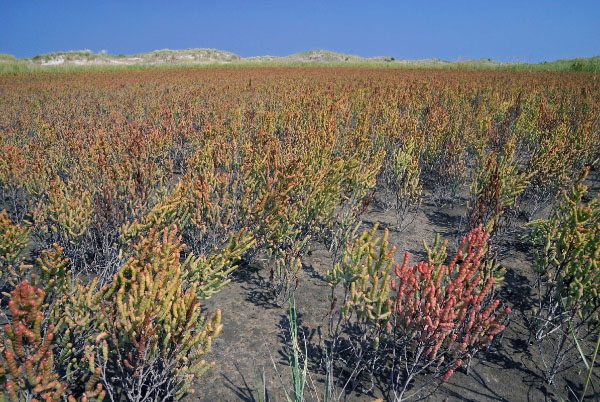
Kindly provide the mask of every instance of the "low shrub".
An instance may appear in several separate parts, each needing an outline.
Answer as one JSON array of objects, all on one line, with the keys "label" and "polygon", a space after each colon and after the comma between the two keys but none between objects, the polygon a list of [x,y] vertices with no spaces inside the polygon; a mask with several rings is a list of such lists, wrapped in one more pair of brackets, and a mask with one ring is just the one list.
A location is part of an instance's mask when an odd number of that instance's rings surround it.
[{"label": "low shrub", "polygon": [[[68,396],[68,401],[75,400],[72,394],[67,393],[73,389],[68,383],[60,381],[55,362],[55,355],[53,349],[56,345],[54,333],[54,326],[50,325],[44,330],[43,322],[46,318],[43,312],[45,294],[43,290],[34,288],[27,281],[23,281],[11,292],[9,304],[11,322],[3,327],[3,337],[0,372],[0,384],[4,389],[0,395],[3,399],[7,396],[9,401],[34,400],[57,401]],[[76,379],[83,383],[82,387],[76,395],[84,400],[94,400],[101,401],[106,394],[98,380],[100,375],[100,368],[95,368],[92,375],[86,381],[81,378]]]},{"label": "low shrub", "polygon": [[[146,400],[176,400],[190,391],[189,384],[213,365],[202,358],[222,328],[220,310],[211,315],[201,313],[200,300],[208,298],[224,286],[241,255],[254,243],[244,231],[229,240],[222,251],[208,256],[195,257],[192,253],[183,258],[184,245],[175,225],[161,230],[153,225],[124,251],[130,256],[110,283],[99,288],[97,277],[87,285],[67,271],[68,259],[63,256],[63,249],[55,244],[52,249],[42,251],[38,263],[39,273],[35,273],[26,265],[19,277],[11,277],[11,281],[27,277],[33,284],[22,281],[10,295],[11,325],[4,326],[0,378],[10,400],[33,399],[56,400],[68,396],[102,400],[106,394],[113,400],[141,401]],[[6,256],[17,255],[6,252]]]},{"label": "low shrub", "polygon": [[530,239],[536,248],[535,253],[536,291],[535,310],[530,321],[532,334],[540,347],[553,352],[550,362],[541,355],[542,368],[547,381],[552,383],[555,376],[558,372],[581,362],[585,355],[577,343],[597,334],[600,327],[600,297],[598,293],[600,286],[599,258],[600,252],[600,200],[597,196],[586,203],[587,187],[583,184],[589,169],[583,169],[575,183],[569,190],[563,191],[549,218],[535,221],[530,224]]},{"label": "low shrub", "polygon": [[[489,234],[476,228],[463,238],[459,248],[447,265],[441,263],[447,258],[442,248],[428,254],[435,259],[429,262],[420,262],[409,268],[409,253],[405,254],[402,265],[394,265],[395,279],[390,279],[394,248],[388,245],[386,232],[382,238],[375,237],[375,230],[366,232],[349,247],[343,263],[335,267],[327,279],[332,287],[343,285],[344,299],[339,308],[343,328],[355,360],[360,359],[362,367],[354,370],[354,376],[366,371],[392,380],[389,386],[396,400],[410,399],[422,393],[426,386],[447,381],[455,370],[489,345],[505,328],[503,322],[511,309],[499,310],[500,301],[492,297],[491,290],[496,278],[492,275],[486,275],[483,269],[487,265],[483,259]],[[417,388],[410,388],[418,375],[424,377]],[[343,344],[337,340],[331,344]]]}]

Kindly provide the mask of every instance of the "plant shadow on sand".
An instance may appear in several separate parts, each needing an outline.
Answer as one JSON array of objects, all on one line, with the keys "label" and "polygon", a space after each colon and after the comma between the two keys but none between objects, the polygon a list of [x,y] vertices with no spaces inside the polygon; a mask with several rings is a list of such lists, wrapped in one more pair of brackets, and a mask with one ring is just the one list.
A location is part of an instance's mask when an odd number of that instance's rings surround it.
[{"label": "plant shadow on sand", "polygon": [[274,301],[273,292],[269,282],[263,275],[264,269],[256,265],[243,264],[235,271],[232,277],[232,281],[240,284],[242,289],[246,291],[246,299],[248,302],[266,309],[272,309],[279,308],[279,305]]},{"label": "plant shadow on sand", "polygon": [[[225,387],[230,390],[233,395],[235,395],[238,400],[246,402],[258,402],[258,401],[255,395],[256,391],[255,383],[249,384],[243,374],[238,365],[234,363],[236,371],[233,375],[241,380],[241,382],[237,381],[236,382],[234,378],[230,378],[230,375],[226,374],[222,374],[223,379]],[[269,399],[267,394],[263,400],[268,401]]]}]

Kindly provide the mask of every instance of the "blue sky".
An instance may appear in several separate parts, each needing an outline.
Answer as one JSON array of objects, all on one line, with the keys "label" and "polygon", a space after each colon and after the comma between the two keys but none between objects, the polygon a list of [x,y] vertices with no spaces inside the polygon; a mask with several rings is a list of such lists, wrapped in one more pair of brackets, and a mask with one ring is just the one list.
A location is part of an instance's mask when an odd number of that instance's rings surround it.
[{"label": "blue sky", "polygon": [[488,58],[509,62],[530,62],[600,55],[600,1],[486,1],[351,1],[223,1],[215,2],[193,1],[70,1],[0,0],[0,52],[25,57],[57,51],[88,49],[97,52],[104,49],[113,54],[131,54],[159,49],[214,48],[234,52],[244,57],[260,55],[283,56],[312,49],[323,49],[364,56],[387,56],[403,59],[438,58],[448,60]]}]

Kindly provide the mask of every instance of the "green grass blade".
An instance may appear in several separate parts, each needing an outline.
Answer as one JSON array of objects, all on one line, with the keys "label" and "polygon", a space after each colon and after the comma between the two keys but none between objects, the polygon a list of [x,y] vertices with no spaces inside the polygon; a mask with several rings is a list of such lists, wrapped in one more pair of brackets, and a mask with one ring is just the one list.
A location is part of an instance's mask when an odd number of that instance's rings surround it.
[{"label": "green grass blade", "polygon": [[599,331],[591,363],[588,369],[586,379],[584,386],[584,388],[580,397],[579,402],[582,402],[585,396],[591,377],[597,356],[598,351],[600,344],[600,331]]}]

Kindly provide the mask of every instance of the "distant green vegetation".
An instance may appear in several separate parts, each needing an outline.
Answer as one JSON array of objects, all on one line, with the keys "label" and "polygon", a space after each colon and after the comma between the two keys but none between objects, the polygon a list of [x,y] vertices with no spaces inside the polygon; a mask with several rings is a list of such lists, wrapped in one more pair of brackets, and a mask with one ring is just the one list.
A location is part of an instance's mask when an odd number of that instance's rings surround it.
[{"label": "distant green vegetation", "polygon": [[0,62],[15,61],[16,61],[15,57],[13,55],[5,54],[0,53]]},{"label": "distant green vegetation", "polygon": [[597,56],[589,58],[565,59],[556,61],[531,64],[518,64],[506,66],[504,67],[510,70],[523,71],[567,71],[600,72],[600,56]]},{"label": "distant green vegetation", "polygon": [[49,53],[28,59],[17,59],[12,55],[0,54],[0,73],[14,73],[44,71],[133,70],[185,68],[226,67],[258,67],[263,66],[304,67],[309,66],[320,67],[387,68],[473,70],[534,71],[600,72],[600,57],[569,59],[538,63],[502,63],[488,59],[484,59],[456,62],[450,62],[437,59],[419,60],[400,60],[390,57],[363,58],[359,56],[342,54],[324,50],[313,50],[282,57],[263,56],[259,57],[243,58],[233,53],[212,49],[196,49],[174,50],[165,49],[132,55],[110,55],[104,51],[95,54],[88,50]]},{"label": "distant green vegetation", "polygon": [[38,55],[34,56],[32,60],[38,62],[44,61],[47,62],[56,59],[72,60],[79,59],[92,59],[100,57],[100,55],[95,55],[91,53],[91,51],[87,50],[83,51],[56,52],[42,55]]}]

